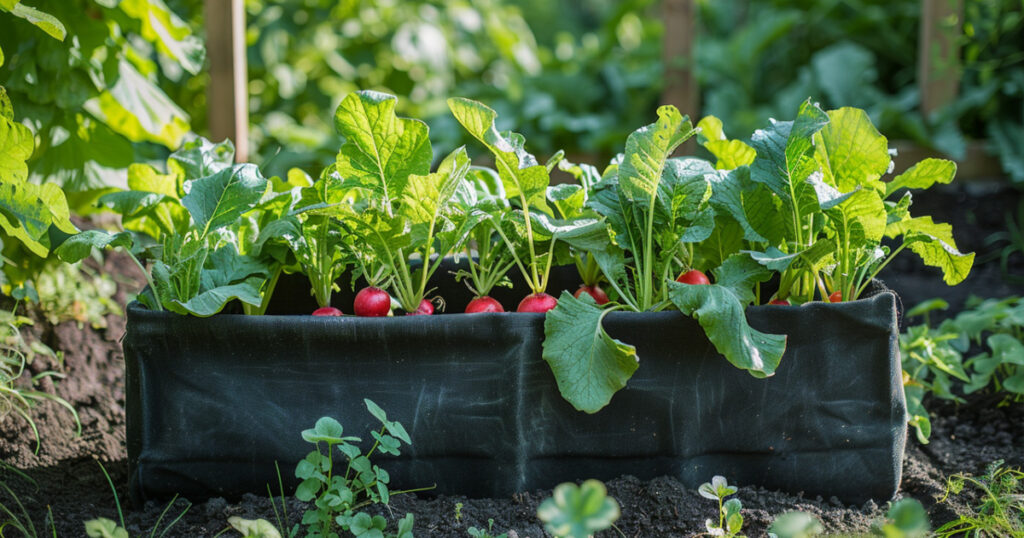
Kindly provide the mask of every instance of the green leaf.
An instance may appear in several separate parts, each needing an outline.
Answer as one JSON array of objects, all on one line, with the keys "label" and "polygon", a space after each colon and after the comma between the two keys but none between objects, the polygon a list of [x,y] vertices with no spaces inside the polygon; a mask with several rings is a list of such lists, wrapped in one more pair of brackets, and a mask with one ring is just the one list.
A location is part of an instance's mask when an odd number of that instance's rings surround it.
[{"label": "green leaf", "polygon": [[737,493],[738,489],[734,486],[730,486],[724,476],[719,475],[715,475],[710,482],[704,482],[698,489],[698,493],[703,497],[712,500],[718,500]]},{"label": "green leaf", "polygon": [[259,202],[267,188],[267,181],[254,164],[243,164],[226,168],[210,176],[194,180],[188,183],[188,192],[181,200],[182,205],[187,208],[203,238],[212,230],[234,223],[242,214],[251,209]]},{"label": "green leaf", "polygon": [[54,16],[23,4],[17,1],[5,1],[2,7],[13,15],[23,19],[32,24],[55,39],[62,41],[65,39],[67,33],[63,24]]},{"label": "green leaf", "polygon": [[769,128],[758,130],[752,135],[751,142],[758,156],[751,166],[751,179],[766,186],[775,194],[782,199],[784,204],[793,211],[799,209],[799,198],[796,193],[796,187],[803,182],[816,166],[809,154],[813,150],[812,137],[828,123],[828,117],[825,112],[808,100],[801,105],[796,120],[791,122],[783,122],[773,121]]},{"label": "green leaf", "polygon": [[230,516],[228,520],[229,525],[237,531],[243,534],[243,538],[282,538],[277,529],[268,521],[263,519],[251,520],[244,519],[238,516]]},{"label": "green leaf", "polygon": [[100,518],[84,522],[86,534],[89,538],[129,538],[129,534],[125,529],[118,527],[115,522],[106,518]]},{"label": "green leaf", "polygon": [[888,170],[891,160],[888,150],[887,139],[879,133],[863,110],[848,107],[828,112],[829,123],[821,129],[819,136],[822,143],[817,146],[815,156],[821,166],[826,182],[844,192],[851,191],[860,186],[885,192],[885,185],[879,180]]},{"label": "green leaf", "polygon": [[926,265],[937,267],[943,271],[943,280],[951,286],[960,283],[968,276],[975,257],[974,253],[961,253],[957,248],[952,233],[952,228],[949,224],[933,222],[930,216],[909,219],[886,227],[886,235],[890,237],[903,236],[903,243],[920,256]]},{"label": "green leaf", "polygon": [[885,194],[886,198],[901,188],[918,189],[926,189],[937,183],[948,184],[953,180],[957,170],[956,164],[952,161],[934,158],[928,158],[919,162],[901,174],[892,179],[886,186]]},{"label": "green leaf", "polygon": [[791,511],[782,514],[774,519],[767,532],[773,534],[777,538],[810,538],[824,533],[824,528],[820,521],[813,515],[809,513],[798,511]]},{"label": "green leaf", "polygon": [[0,179],[4,184],[24,181],[28,175],[28,168],[26,162],[33,153],[35,145],[31,131],[23,125],[6,116],[7,110],[0,119]]},{"label": "green leaf", "polygon": [[747,322],[744,310],[755,298],[751,290],[754,283],[766,281],[772,274],[747,255],[734,255],[728,259],[715,271],[716,283],[709,285],[691,285],[669,282],[669,298],[684,314],[694,316],[703,328],[708,338],[719,352],[731,363],[738,368],[746,370],[755,377],[767,377],[773,375],[785,350],[786,336],[763,333],[752,328]]},{"label": "green leaf", "polygon": [[209,176],[221,171],[231,166],[234,161],[235,149],[230,139],[215,144],[205,138],[200,137],[186,143],[168,157],[168,168],[171,173],[179,177],[179,181],[197,179]]},{"label": "green leaf", "polygon": [[198,74],[202,68],[205,55],[205,49],[201,39],[193,35],[187,23],[174,14],[162,0],[120,0],[119,7],[127,15],[137,20],[141,27],[140,35],[150,43],[155,43],[158,51],[162,54],[175,61],[186,71],[194,75]]},{"label": "green leaf", "polygon": [[839,243],[853,249],[878,243],[885,234],[887,228],[885,207],[878,191],[860,188],[848,196],[843,195],[843,201],[826,210],[825,213],[837,234]]},{"label": "green leaf", "polygon": [[455,117],[471,135],[484,144],[495,156],[497,172],[502,181],[506,196],[512,199],[522,197],[527,205],[538,207],[546,207],[545,193],[550,181],[549,170],[543,165],[539,164],[536,158],[524,150],[525,139],[517,133],[499,133],[495,124],[497,113],[481,103],[463,98],[452,98],[447,101],[450,109]]},{"label": "green leaf", "polygon": [[658,193],[666,162],[677,147],[694,134],[694,130],[688,118],[681,115],[674,106],[669,105],[658,108],[658,121],[631,133],[627,139],[624,159],[618,170],[619,192],[630,202],[640,202],[648,206]]},{"label": "green leaf", "polygon": [[173,149],[179,146],[186,134],[190,132],[189,117],[157,85],[141,74],[133,64],[125,59],[118,59],[118,75],[115,82],[104,91],[84,103],[83,108],[94,117],[121,135],[134,142],[154,142]]},{"label": "green leaf", "polygon": [[404,190],[411,174],[424,175],[429,173],[432,155],[427,126],[422,121],[397,117],[394,110],[398,100],[395,96],[372,91],[361,91],[350,94],[343,99],[335,114],[335,127],[346,139],[337,156],[336,168],[341,177],[361,184],[382,196],[385,204],[396,201]]},{"label": "green leaf", "polygon": [[579,486],[572,483],[562,483],[554,489],[552,497],[542,502],[538,509],[537,516],[545,525],[545,529],[556,537],[575,538],[587,538],[598,532],[609,528],[619,517],[621,512],[618,502],[608,496],[604,484],[596,480],[588,480]]},{"label": "green leaf", "polygon": [[75,263],[89,256],[94,248],[98,249],[123,247],[130,248],[133,242],[130,233],[122,232],[114,234],[101,230],[87,230],[70,237],[55,251],[58,257],[66,263]]},{"label": "green leaf", "polygon": [[438,221],[443,214],[450,212],[449,208],[455,193],[469,169],[470,160],[464,147],[460,147],[443,160],[436,172],[424,175],[411,174],[405,189],[402,193],[402,214],[410,220],[413,244],[422,244],[430,233],[438,234]]},{"label": "green leaf", "polygon": [[753,148],[739,140],[728,140],[723,130],[721,120],[714,116],[706,116],[696,125],[699,130],[698,140],[717,160],[715,167],[719,169],[732,170],[743,166],[752,164],[756,156],[756,152]]},{"label": "green leaf", "polygon": [[181,314],[189,314],[201,317],[208,317],[220,312],[228,302],[235,300],[258,307],[262,301],[260,292],[264,279],[260,277],[254,277],[245,280],[244,282],[203,290],[195,296],[186,300],[174,299],[171,304],[163,303],[168,309]]},{"label": "green leaf", "polygon": [[567,291],[563,291],[555,309],[548,312],[545,318],[545,339],[543,343],[543,359],[549,363],[562,396],[578,410],[593,414],[607,405],[615,392],[624,387],[639,365],[635,347],[611,338],[604,330],[601,324],[603,317],[609,312],[598,307],[593,302],[576,299]]}]

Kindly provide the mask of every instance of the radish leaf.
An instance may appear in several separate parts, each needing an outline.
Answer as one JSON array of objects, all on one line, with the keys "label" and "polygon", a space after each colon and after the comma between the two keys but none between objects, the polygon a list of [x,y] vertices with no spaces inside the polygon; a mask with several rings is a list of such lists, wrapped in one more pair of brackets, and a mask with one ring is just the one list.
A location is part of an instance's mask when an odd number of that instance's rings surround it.
[{"label": "radish leaf", "polygon": [[598,308],[589,295],[583,294],[584,300],[576,299],[567,291],[563,291],[555,308],[547,313],[545,320],[545,339],[543,345],[543,359],[549,363],[562,396],[577,409],[589,413],[594,413],[607,405],[615,392],[624,387],[639,365],[635,347],[612,338],[604,331],[601,321],[610,310]]}]

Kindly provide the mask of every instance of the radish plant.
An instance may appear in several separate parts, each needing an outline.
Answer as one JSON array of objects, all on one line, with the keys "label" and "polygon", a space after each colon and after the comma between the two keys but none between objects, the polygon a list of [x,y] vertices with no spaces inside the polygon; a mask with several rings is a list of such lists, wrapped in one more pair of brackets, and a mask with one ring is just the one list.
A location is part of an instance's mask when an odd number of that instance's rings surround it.
[{"label": "radish plant", "polygon": [[468,270],[459,270],[453,274],[457,281],[465,280],[475,298],[466,306],[466,313],[495,312],[505,312],[504,306],[488,295],[495,286],[513,287],[506,275],[515,265],[514,254],[501,237],[500,230],[496,229],[503,213],[507,212],[510,207],[497,172],[489,168],[473,167],[467,175],[466,181],[456,194],[458,201],[465,213],[475,212],[481,215],[464,247]]},{"label": "radish plant", "polygon": [[442,258],[461,248],[481,216],[463,211],[455,201],[455,196],[470,168],[470,160],[464,148],[459,148],[443,159],[436,172],[429,172],[432,153],[426,124],[418,120],[397,117],[394,112],[397,100],[394,96],[370,91],[361,91],[347,96],[339,106],[335,116],[335,125],[346,140],[329,175],[338,178],[338,192],[360,198],[360,203],[332,203],[312,212],[336,219],[353,237],[348,247],[356,252],[368,250],[390,277],[390,289],[406,314],[425,314],[433,312],[433,306],[426,298],[430,278],[440,266]]},{"label": "radish plant", "polygon": [[525,150],[525,138],[516,132],[498,132],[495,123],[498,113],[481,103],[463,98],[448,99],[448,105],[455,117],[469,133],[491,151],[495,159],[497,171],[506,195],[517,207],[503,214],[495,228],[511,252],[516,265],[532,293],[521,302],[518,311],[545,312],[556,305],[557,300],[546,293],[550,271],[555,259],[555,248],[560,234],[587,224],[594,224],[596,220],[578,220],[570,222],[558,222],[554,220],[546,198],[551,170],[561,158],[560,154],[543,166],[534,156]]},{"label": "radish plant", "polygon": [[550,363],[562,395],[579,410],[594,413],[606,405],[614,393],[624,386],[638,366],[635,346],[608,337],[600,322],[613,310],[656,311],[674,307],[698,319],[712,343],[732,363],[758,377],[772,375],[785,347],[785,336],[762,334],[747,325],[743,309],[754,300],[750,290],[754,283],[766,280],[771,274],[745,254],[731,255],[716,270],[716,283],[707,286],[674,283],[676,272],[691,259],[691,245],[710,238],[714,225],[714,212],[709,204],[711,184],[707,177],[715,172],[709,163],[696,159],[670,158],[675,149],[695,132],[690,122],[672,106],[660,107],[657,122],[637,130],[628,138],[621,164],[613,163],[595,186],[587,206],[605,218],[603,226],[578,228],[562,236],[566,242],[596,261],[618,299],[600,308],[591,297],[581,295],[578,300],[564,291],[558,305],[546,318],[543,358]]},{"label": "radish plant", "polygon": [[151,271],[140,265],[149,280],[149,291],[138,296],[141,303],[154,310],[167,309],[176,313],[209,316],[221,310],[227,302],[235,299],[257,308],[264,304],[262,290],[271,271],[270,261],[257,256],[244,254],[253,236],[239,233],[245,215],[258,209],[268,189],[268,182],[253,164],[233,164],[234,149],[230,142],[213,144],[204,139],[197,139],[171,155],[168,160],[169,173],[163,174],[147,165],[134,165],[129,168],[128,190],[108,194],[100,198],[99,203],[120,214],[126,231],[114,234],[100,230],[90,230],[71,236],[56,251],[62,260],[72,262],[82,260],[95,248],[123,248],[137,258],[153,260]]}]

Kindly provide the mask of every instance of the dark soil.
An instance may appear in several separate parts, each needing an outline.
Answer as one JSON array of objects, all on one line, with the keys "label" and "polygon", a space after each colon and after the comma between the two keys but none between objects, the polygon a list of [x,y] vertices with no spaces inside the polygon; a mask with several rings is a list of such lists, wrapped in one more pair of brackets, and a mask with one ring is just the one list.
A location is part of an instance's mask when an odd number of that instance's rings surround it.
[{"label": "dark soil", "polygon": [[[98,462],[106,467],[121,499],[127,499],[127,468],[124,441],[124,366],[119,341],[124,330],[124,320],[111,316],[108,329],[97,331],[68,323],[49,328],[42,321],[30,330],[37,339],[65,352],[66,379],[48,388],[72,403],[81,415],[83,436],[73,437],[73,421],[55,404],[40,405],[32,412],[44,441],[37,455],[30,428],[20,419],[9,415],[0,424],[0,455],[5,463],[22,470],[35,481],[34,485],[7,471],[2,477],[25,506],[41,535],[48,535],[47,512],[52,511],[58,537],[85,536],[83,522],[100,516],[117,520],[116,501]],[[989,462],[1000,458],[1014,466],[1024,466],[1024,405],[1000,407],[990,400],[979,399],[962,406],[935,402],[931,444],[921,446],[911,435],[906,446],[901,497],[915,497],[925,505],[935,526],[954,519],[969,509],[964,501],[935,502],[944,492],[945,477],[957,472],[981,473]],[[536,517],[537,506],[551,491],[532,491],[501,499],[468,499],[460,497],[419,498],[409,495],[396,497],[382,513],[395,520],[410,512],[416,515],[416,533],[421,536],[466,537],[469,526],[484,528],[492,517],[495,532],[513,531],[520,537],[545,535]],[[621,503],[622,517],[616,524],[627,537],[690,536],[703,533],[705,519],[716,516],[716,505],[667,476],[644,482],[628,475],[608,482],[609,493]],[[834,499],[811,498],[738,484],[747,535],[761,537],[774,517],[788,510],[804,510],[819,516],[829,532],[853,533],[866,531],[885,512],[885,499],[859,506],[845,506]],[[889,285],[903,294],[906,306],[939,294],[949,298],[954,313],[970,293],[988,297],[1024,293],[1023,288],[1006,284],[997,263],[979,267],[964,286],[950,289],[909,255],[883,277]],[[991,230],[1002,228],[1003,214],[1016,208],[1017,198],[998,192],[981,196],[952,188],[928,200],[920,199],[915,205],[937,215],[952,215],[963,250],[980,249]],[[166,537],[211,537],[226,528],[228,516],[274,520],[274,510],[266,495],[247,495],[237,502],[215,499],[191,505],[179,498],[162,525],[188,506],[186,513]],[[152,503],[143,507],[124,506],[128,527],[133,535],[148,534],[166,506]],[[115,256],[108,259],[107,268],[125,280],[124,290],[137,289],[141,282],[128,261]],[[289,501],[287,514],[294,525],[305,508],[301,502]],[[10,498],[0,491],[0,501],[12,507]],[[456,504],[461,502],[461,517],[456,519]],[[610,530],[600,536],[619,536]]]}]

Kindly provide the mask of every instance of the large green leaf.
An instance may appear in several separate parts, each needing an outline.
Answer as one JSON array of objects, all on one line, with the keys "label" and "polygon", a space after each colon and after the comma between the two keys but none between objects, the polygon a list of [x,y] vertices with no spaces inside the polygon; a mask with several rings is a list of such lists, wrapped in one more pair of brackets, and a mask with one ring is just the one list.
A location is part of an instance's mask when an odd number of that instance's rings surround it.
[{"label": "large green leaf", "polygon": [[755,377],[765,377],[773,375],[785,350],[787,336],[763,333],[750,327],[745,316],[745,308],[755,299],[751,289],[754,284],[768,279],[772,274],[747,255],[736,255],[729,258],[715,271],[716,283],[709,285],[693,285],[670,282],[669,299],[686,315],[694,316],[703,328],[706,335],[718,351],[731,363],[738,368],[746,370]]},{"label": "large green leaf", "polygon": [[698,123],[697,127],[700,131],[698,135],[698,140],[717,160],[715,167],[719,169],[731,170],[743,166],[752,164],[756,156],[755,150],[740,140],[728,140],[724,132],[721,120],[714,116],[706,116]]},{"label": "large green leaf", "polygon": [[21,3],[16,0],[5,0],[0,6],[4,11],[8,11],[13,15],[23,19],[32,24],[55,39],[62,41],[65,39],[67,32],[62,22],[52,15]]},{"label": "large green leaf", "polygon": [[337,155],[336,170],[345,180],[356,181],[382,195],[385,204],[391,204],[399,199],[411,174],[429,174],[432,155],[427,126],[422,121],[397,117],[394,110],[398,100],[395,96],[372,91],[361,91],[350,94],[343,99],[335,114],[335,128],[347,139]]},{"label": "large green leaf", "polygon": [[549,363],[563,398],[580,411],[594,413],[608,404],[615,392],[624,387],[639,365],[635,347],[614,339],[607,335],[601,324],[603,317],[609,312],[598,307],[591,299],[587,301],[576,299],[567,291],[563,291],[555,308],[547,313],[545,319],[545,339],[543,343],[543,359]]},{"label": "large green leaf", "polygon": [[0,181],[6,183],[23,181],[27,178],[28,170],[26,162],[34,151],[34,141],[31,131],[23,125],[14,121],[4,115],[0,120]]},{"label": "large green leaf", "polygon": [[800,210],[800,198],[798,194],[798,188],[816,167],[809,153],[813,150],[812,140],[814,135],[829,122],[827,114],[818,107],[807,101],[801,105],[796,121],[784,122],[773,121],[770,127],[755,131],[750,141],[757,153],[757,158],[751,166],[751,179],[766,186],[775,194],[781,198],[788,208],[794,211]]},{"label": "large green leaf", "polygon": [[75,263],[89,256],[94,249],[114,248],[119,247],[130,248],[132,244],[132,238],[128,232],[112,233],[101,230],[86,230],[70,237],[55,250],[58,257],[63,261],[69,263]]},{"label": "large green leaf", "polygon": [[406,188],[402,193],[402,208],[401,213],[409,219],[414,242],[418,243],[426,240],[428,235],[438,233],[438,221],[444,213],[449,213],[449,205],[452,201],[456,191],[464,179],[470,167],[470,160],[464,147],[460,147],[443,160],[436,172],[424,175],[413,174],[409,176]]},{"label": "large green leaf", "polygon": [[38,256],[45,257],[49,251],[49,242],[47,233],[52,220],[50,211],[47,205],[40,196],[40,186],[31,183],[14,181],[2,181],[0,185],[0,227],[8,234],[22,242],[31,251]]},{"label": "large green leaf", "polygon": [[174,299],[169,304],[165,301],[164,306],[170,310],[182,314],[190,314],[200,317],[206,317],[216,314],[230,301],[235,300],[258,307],[262,301],[260,292],[264,279],[260,277],[253,277],[239,283],[223,286],[211,289],[203,290],[195,296],[185,301]]},{"label": "large green leaf", "polygon": [[204,138],[200,137],[186,143],[180,148],[169,156],[167,161],[169,172],[179,177],[179,181],[197,179],[209,176],[231,166],[234,161],[235,151],[233,144],[230,140],[225,140],[219,143],[214,143]]},{"label": "large green leaf", "polygon": [[97,96],[90,99],[85,103],[83,109],[121,135],[134,142],[153,142],[161,144],[168,148],[178,148],[184,137],[190,131],[189,118],[161,89],[143,75],[127,59],[120,59],[118,63],[118,76],[115,82]]},{"label": "large green leaf", "polygon": [[659,106],[657,122],[633,132],[627,139],[624,159],[618,170],[618,178],[620,193],[631,203],[639,202],[649,206],[658,194],[666,162],[677,147],[693,135],[694,130],[688,118],[681,115],[675,106]]},{"label": "large green leaf", "polygon": [[119,7],[128,16],[138,20],[141,27],[140,32],[143,38],[150,42],[155,43],[158,51],[176,62],[186,71],[194,75],[198,74],[202,67],[205,56],[205,49],[201,40],[193,35],[187,23],[174,14],[162,0],[120,0]]},{"label": "large green leaf", "polygon": [[943,280],[950,285],[954,285],[963,281],[968,275],[975,257],[974,253],[961,253],[957,248],[952,233],[952,228],[949,224],[932,222],[931,217],[925,216],[905,220],[901,222],[890,224],[886,229],[886,235],[890,237],[903,236],[903,243],[922,258],[925,264],[940,268],[943,272]]},{"label": "large green leaf", "polygon": [[210,176],[188,182],[189,191],[181,200],[182,205],[189,211],[203,238],[210,231],[231,224],[259,202],[267,188],[267,181],[253,164],[242,164],[227,168]]},{"label": "large green leaf", "polygon": [[716,211],[728,214],[742,227],[744,239],[754,242],[767,242],[772,230],[780,228],[782,224],[773,224],[778,218],[778,213],[771,199],[771,194],[750,180],[750,172],[748,167],[744,166],[728,171],[722,171],[708,176],[712,187],[712,194],[709,201]]},{"label": "large green leaf", "polygon": [[534,156],[525,151],[525,139],[517,133],[500,133],[495,126],[497,112],[478,102],[462,98],[450,98],[447,104],[455,117],[471,135],[484,144],[495,156],[497,172],[502,181],[506,196],[512,199],[522,197],[528,205],[535,207],[546,207],[546,190],[550,182],[549,172],[546,166],[539,164]]},{"label": "large green leaf", "polygon": [[947,184],[951,182],[956,174],[957,166],[953,161],[943,159],[929,158],[917,163],[901,174],[892,179],[886,186],[885,193],[887,197],[901,188],[920,189],[927,189],[936,183]]},{"label": "large green leaf", "polygon": [[843,108],[828,112],[829,123],[821,129],[819,135],[821,143],[817,145],[815,155],[825,176],[825,181],[844,192],[863,186],[884,192],[886,188],[879,178],[887,172],[891,162],[888,150],[887,139],[879,133],[863,110],[854,108]]}]

